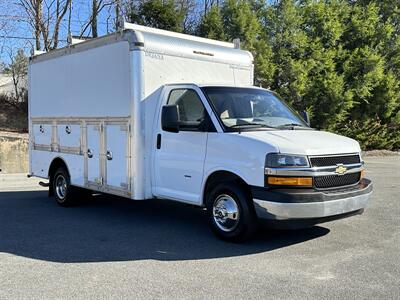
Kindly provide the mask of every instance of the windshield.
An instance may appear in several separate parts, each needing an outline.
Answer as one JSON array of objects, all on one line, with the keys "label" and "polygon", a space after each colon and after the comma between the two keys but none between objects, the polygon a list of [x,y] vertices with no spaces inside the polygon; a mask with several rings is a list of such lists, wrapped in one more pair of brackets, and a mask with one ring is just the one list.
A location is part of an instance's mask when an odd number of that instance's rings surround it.
[{"label": "windshield", "polygon": [[299,115],[291,109],[273,93],[263,89],[247,88],[225,87],[202,87],[203,91],[212,103],[218,116],[226,127],[230,128],[251,127],[283,128],[288,127],[294,127],[309,128]]}]

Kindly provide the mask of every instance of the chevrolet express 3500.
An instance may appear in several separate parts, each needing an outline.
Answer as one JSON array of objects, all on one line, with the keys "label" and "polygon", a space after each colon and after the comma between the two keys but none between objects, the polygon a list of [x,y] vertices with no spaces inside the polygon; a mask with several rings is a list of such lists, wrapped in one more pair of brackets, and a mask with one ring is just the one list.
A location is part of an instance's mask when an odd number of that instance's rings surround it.
[{"label": "chevrolet express 3500", "polygon": [[359,143],[354,140],[331,133],[314,130],[309,127],[307,117],[303,118],[271,91],[253,86],[253,58],[251,53],[239,49],[237,45],[125,23],[123,29],[113,34],[79,43],[73,43],[64,48],[31,57],[29,67],[29,92],[30,168],[29,175],[49,179],[49,192],[61,206],[73,205],[79,198],[79,192],[97,192],[113,194],[136,200],[161,199],[178,201],[206,208],[211,228],[221,238],[232,241],[244,240],[252,234],[262,220],[275,227],[302,227],[362,213],[372,195],[372,183],[365,178]]}]

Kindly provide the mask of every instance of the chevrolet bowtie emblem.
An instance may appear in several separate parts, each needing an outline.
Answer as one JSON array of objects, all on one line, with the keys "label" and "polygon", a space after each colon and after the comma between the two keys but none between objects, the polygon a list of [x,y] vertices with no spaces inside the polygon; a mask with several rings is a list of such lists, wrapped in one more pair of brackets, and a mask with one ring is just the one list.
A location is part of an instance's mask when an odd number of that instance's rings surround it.
[{"label": "chevrolet bowtie emblem", "polygon": [[339,175],[342,175],[346,173],[347,169],[344,165],[343,167],[343,164],[338,164],[336,170],[335,168],[335,173]]}]

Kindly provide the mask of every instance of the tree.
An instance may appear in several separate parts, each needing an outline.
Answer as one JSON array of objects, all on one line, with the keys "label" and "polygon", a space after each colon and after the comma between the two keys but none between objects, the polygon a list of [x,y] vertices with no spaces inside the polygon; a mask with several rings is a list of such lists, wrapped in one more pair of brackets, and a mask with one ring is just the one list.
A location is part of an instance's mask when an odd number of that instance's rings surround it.
[{"label": "tree", "polygon": [[27,91],[26,82],[28,70],[28,59],[25,55],[23,49],[18,49],[16,56],[13,55],[12,51],[10,51],[10,59],[11,63],[5,68],[5,73],[12,77],[13,86],[14,90],[13,95],[13,105],[19,107],[19,103],[24,100],[24,95]]},{"label": "tree", "polygon": [[220,10],[219,6],[213,5],[202,17],[197,30],[197,34],[203,37],[219,40],[226,40],[227,38],[224,28],[224,22]]},{"label": "tree", "polygon": [[160,0],[145,0],[143,1],[129,1],[127,5],[127,10],[126,15],[128,22],[136,23],[144,25],[161,29],[169,30],[177,32],[183,32],[184,26],[185,11],[175,5],[175,1],[171,0],[164,1]]},{"label": "tree", "polygon": [[385,123],[390,121],[398,111],[400,104],[400,96],[399,74],[396,65],[396,54],[392,52],[388,52],[388,45],[393,45],[393,43],[398,37],[395,29],[390,22],[385,22],[378,6],[374,3],[370,3],[362,6],[353,4],[351,17],[348,23],[348,28],[343,40],[344,47],[347,51],[344,59],[343,66],[347,84],[347,89],[353,92],[355,105],[352,109],[351,114],[353,118],[364,120],[371,117],[377,117]]},{"label": "tree", "polygon": [[98,24],[97,22],[97,18],[99,11],[99,5],[98,0],[92,0],[92,10],[91,23],[92,33],[92,37],[98,37],[98,32],[97,28]]},{"label": "tree", "polygon": [[220,1],[218,0],[203,0],[204,9],[203,13],[204,15],[208,13],[209,11],[210,10],[215,6],[219,7],[220,3]]},{"label": "tree", "polygon": [[253,50],[255,41],[257,40],[261,31],[261,26],[257,16],[256,12],[252,10],[251,4],[249,1],[237,0],[228,0],[223,3],[222,9],[222,13],[225,31],[230,39],[239,38],[246,49]]},{"label": "tree", "polygon": [[314,124],[321,128],[330,128],[334,127],[336,123],[346,120],[349,116],[350,110],[353,106],[353,95],[352,91],[346,88],[346,79],[342,69],[344,50],[343,52],[342,39],[343,35],[347,29],[346,26],[349,16],[350,10],[349,6],[339,1],[324,2],[310,2],[306,6],[301,8],[303,16],[303,31],[307,34],[306,56],[304,58],[307,62],[308,67],[307,82],[303,98],[303,106],[299,109],[308,109],[312,113]]},{"label": "tree", "polygon": [[276,67],[272,76],[271,88],[276,91],[287,101],[299,109],[303,109],[307,107],[304,97],[307,88],[308,80],[308,73],[310,66],[309,56],[306,50],[308,43],[307,36],[303,30],[303,16],[293,0],[281,0],[266,8],[262,14],[263,31],[265,34],[265,38],[269,43],[272,49],[273,62]]},{"label": "tree", "polygon": [[26,15],[28,19],[28,23],[30,24],[34,31],[35,43],[35,49],[37,50],[41,50],[41,38],[43,19],[43,1],[45,0],[18,0],[18,4],[23,8]]},{"label": "tree", "polygon": [[91,9],[91,13],[89,18],[85,25],[83,27],[79,36],[79,38],[81,38],[85,35],[86,31],[90,28],[92,37],[94,38],[98,37],[98,17],[99,15],[104,9],[109,8],[115,6],[117,11],[116,18],[118,18],[119,14],[118,9],[119,11],[119,4],[118,0],[92,0]]},{"label": "tree", "polygon": [[18,4],[22,7],[27,17],[29,23],[34,30],[36,45],[36,50],[41,50],[41,36],[43,39],[43,49],[47,51],[58,48],[59,39],[59,32],[61,23],[69,8],[73,0],[18,0]]}]

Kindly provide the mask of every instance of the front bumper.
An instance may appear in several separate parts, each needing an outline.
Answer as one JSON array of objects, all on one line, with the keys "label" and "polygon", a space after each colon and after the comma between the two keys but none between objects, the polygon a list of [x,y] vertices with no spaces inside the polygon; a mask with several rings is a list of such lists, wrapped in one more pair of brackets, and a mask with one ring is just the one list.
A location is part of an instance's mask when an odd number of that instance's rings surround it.
[{"label": "front bumper", "polygon": [[[311,225],[345,217],[362,212],[367,205],[372,194],[372,184],[370,180],[366,179],[362,179],[356,186],[346,188],[330,190],[298,189],[272,189],[256,187],[252,187],[253,200],[255,209],[257,216],[261,219],[273,221],[304,221],[309,220]],[[297,222],[301,224],[306,222]]]}]

